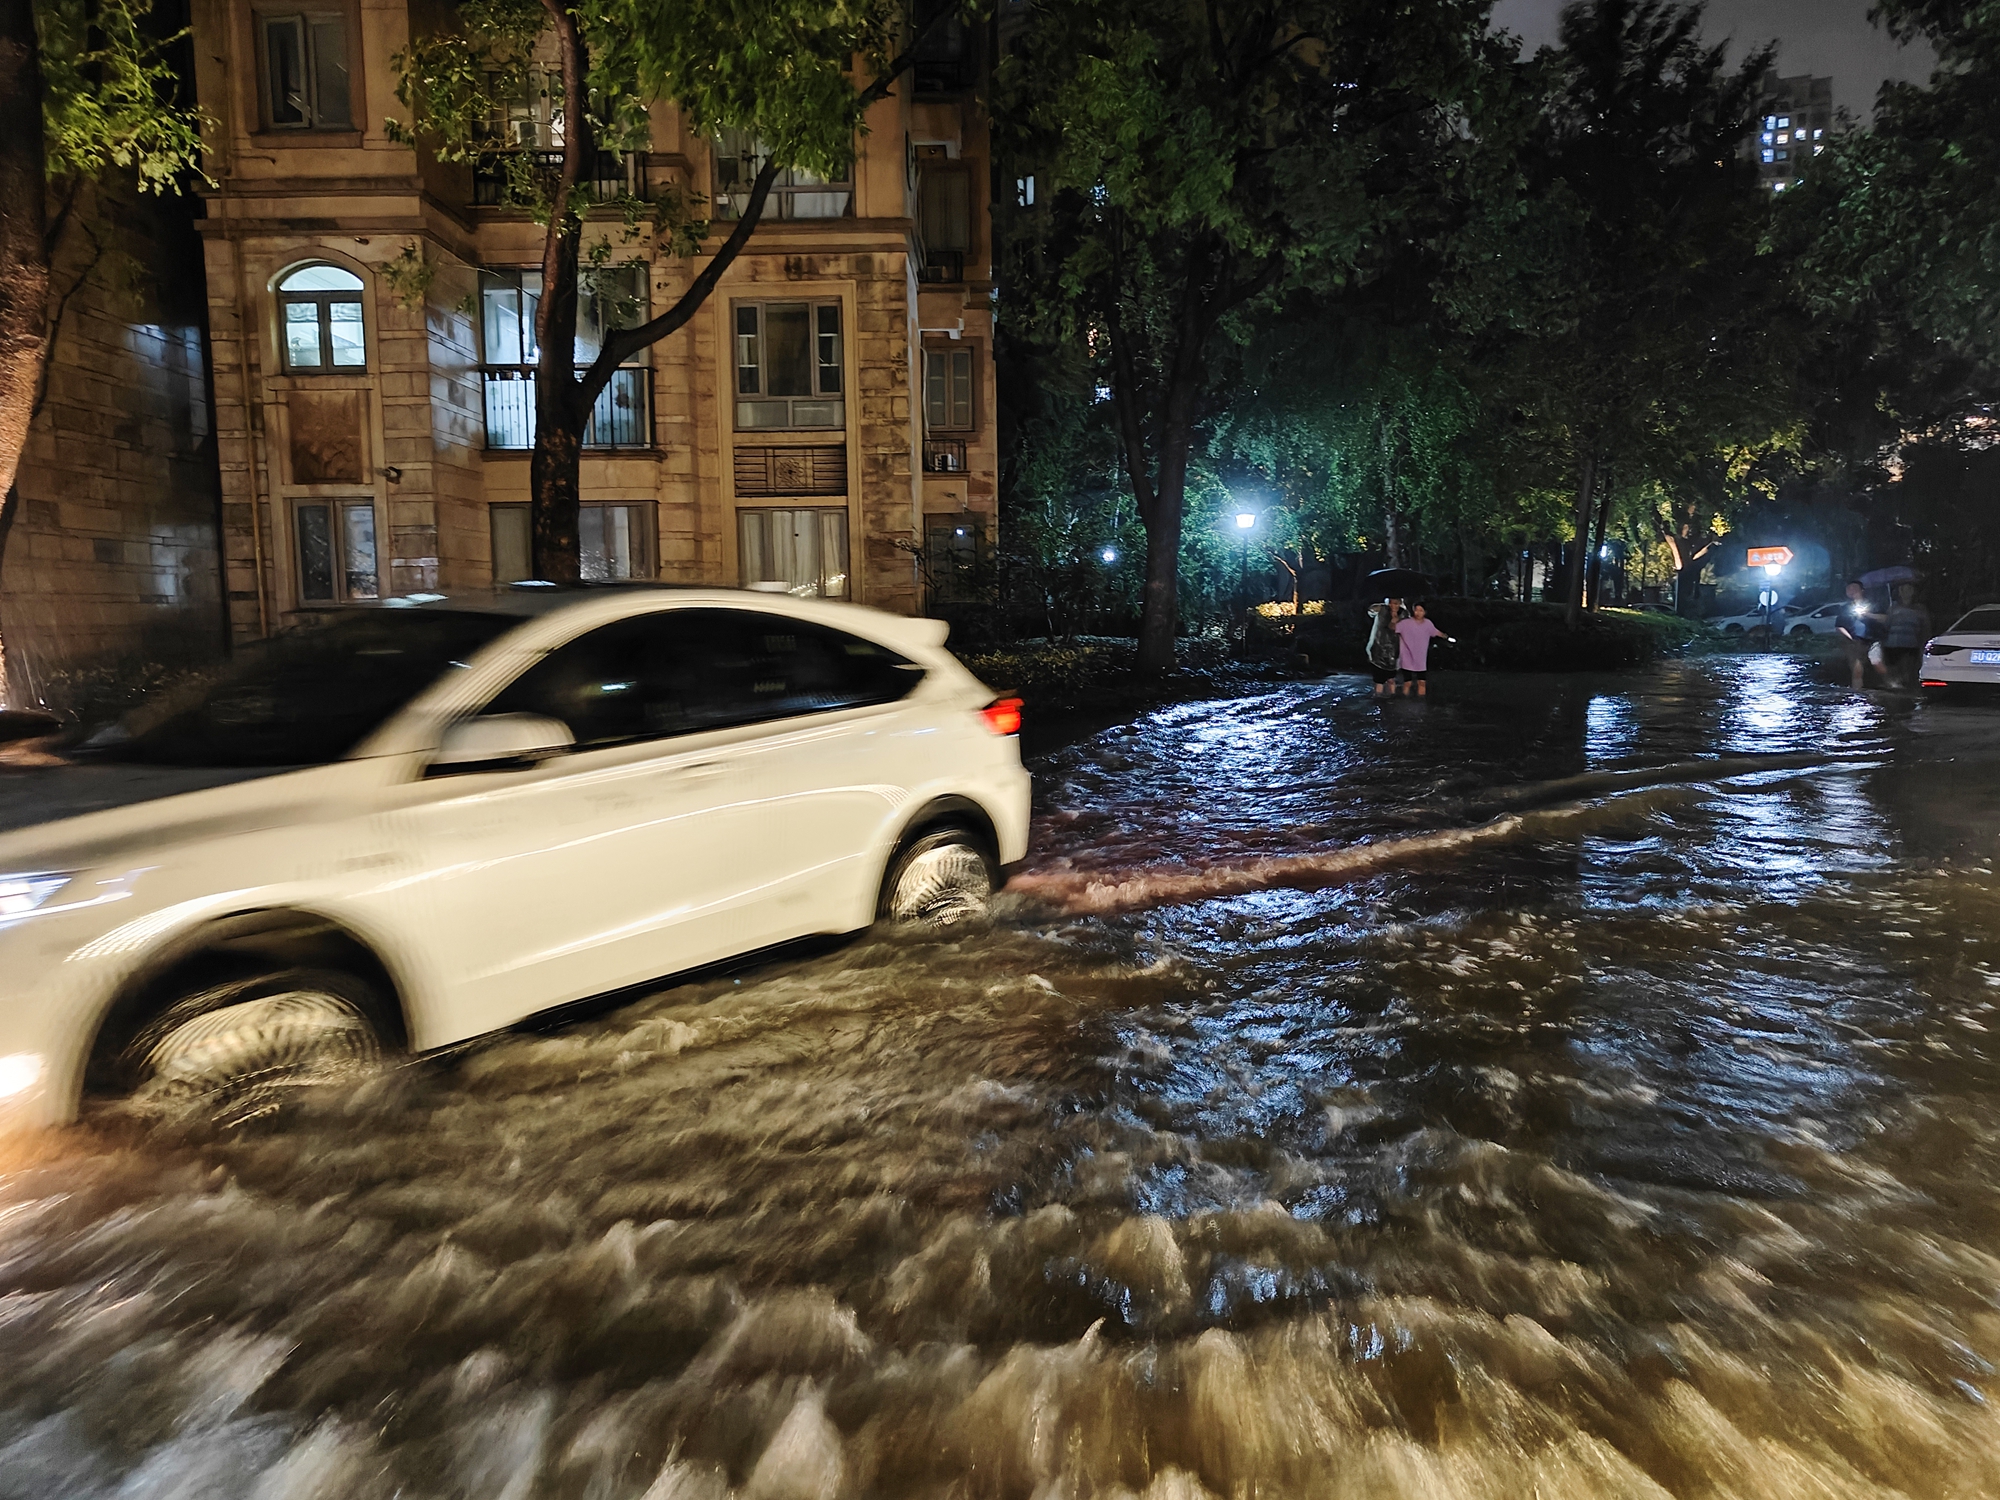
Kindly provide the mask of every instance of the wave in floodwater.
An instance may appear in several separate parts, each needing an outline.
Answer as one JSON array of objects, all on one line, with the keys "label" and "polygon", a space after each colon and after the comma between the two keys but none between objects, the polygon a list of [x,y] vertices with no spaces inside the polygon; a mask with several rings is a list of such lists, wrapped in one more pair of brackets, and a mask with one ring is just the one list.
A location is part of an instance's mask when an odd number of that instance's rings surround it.
[{"label": "wave in floodwater", "polygon": [[1485,847],[1548,840],[1567,840],[1614,831],[1699,797],[1701,788],[1736,778],[1757,776],[1770,791],[1774,773],[1862,768],[1874,762],[1854,757],[1831,762],[1826,756],[1791,755],[1729,758],[1589,774],[1484,793],[1476,801],[1489,806],[1530,805],[1581,792],[1609,794],[1497,817],[1485,823],[1373,840],[1343,848],[1223,860],[1195,867],[1163,865],[1129,870],[1094,868],[1031,868],[1011,878],[1009,893],[1050,903],[1075,914],[1107,915],[1163,905],[1203,901],[1274,888],[1313,889],[1362,879],[1396,867],[1458,857]]},{"label": "wave in floodwater", "polygon": [[[1021,902],[990,929],[932,942],[885,933],[662,993],[613,1013],[308,1092],[281,1118],[206,1136],[106,1114],[0,1153],[0,1495],[270,1500],[769,1500],[1330,1497],[1968,1497],[2000,1493],[2000,890],[1983,830],[2000,827],[1991,725],[1933,755],[1820,775],[1765,764],[1729,787],[1665,784],[1510,814],[1514,828],[1349,874],[1132,912],[1116,922]],[[1464,740],[1512,755],[1521,720],[1597,723],[1515,689]],[[1698,750],[1713,710],[1682,675],[1647,711]],[[1174,719],[1189,745],[1245,723],[1240,705]],[[1550,755],[1533,782],[1645,768]],[[1435,755],[1382,741],[1370,762],[1425,775]],[[1800,685],[1796,712],[1848,713],[1847,698]],[[1129,810],[1127,848],[1173,841]],[[1321,744],[1260,753],[1323,772]],[[1950,778],[1951,825],[1931,820],[1940,778]],[[1481,787],[1424,784],[1425,806]],[[1329,821],[1352,789],[1334,774]]]}]

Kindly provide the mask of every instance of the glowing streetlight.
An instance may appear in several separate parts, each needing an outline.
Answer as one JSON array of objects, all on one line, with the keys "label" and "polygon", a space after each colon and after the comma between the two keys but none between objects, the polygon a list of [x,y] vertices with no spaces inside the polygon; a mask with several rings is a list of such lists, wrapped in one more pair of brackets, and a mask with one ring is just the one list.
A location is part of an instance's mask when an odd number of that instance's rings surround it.
[{"label": "glowing streetlight", "polygon": [[1257,518],[1254,513],[1244,512],[1238,512],[1234,518],[1237,529],[1246,531],[1254,528]]},{"label": "glowing streetlight", "polygon": [[1118,558],[1118,554],[1115,548],[1105,547],[1100,554],[1101,560],[1106,564],[1115,564]]}]

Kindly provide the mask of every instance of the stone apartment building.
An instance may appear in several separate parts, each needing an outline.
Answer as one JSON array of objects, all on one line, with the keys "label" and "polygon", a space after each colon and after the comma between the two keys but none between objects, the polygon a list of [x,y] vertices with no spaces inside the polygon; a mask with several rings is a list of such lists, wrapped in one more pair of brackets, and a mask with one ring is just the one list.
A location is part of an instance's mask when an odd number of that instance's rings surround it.
[{"label": "stone apartment building", "polygon": [[[422,12],[401,0],[196,0],[198,96],[213,120],[203,240],[228,609],[235,637],[257,637],[329,604],[489,586],[525,577],[534,312],[543,232],[525,214],[497,206],[505,151],[552,151],[561,126],[532,92],[494,126],[496,153],[474,166],[447,165],[389,139],[383,120],[398,113],[390,60]],[[870,112],[848,181],[784,176],[747,248],[691,323],[623,369],[594,410],[582,466],[585,576],[768,586],[917,613],[932,581],[991,538],[997,512],[988,126],[975,90],[985,38],[970,26],[936,37],[923,62]],[[599,160],[600,179],[645,198],[673,183],[709,197],[718,243],[754,163],[754,142],[695,137],[665,105],[653,108],[649,152]],[[599,321],[666,307],[705,264],[639,246],[641,264],[607,273],[585,304],[581,343]],[[420,256],[429,282],[396,274]]]}]

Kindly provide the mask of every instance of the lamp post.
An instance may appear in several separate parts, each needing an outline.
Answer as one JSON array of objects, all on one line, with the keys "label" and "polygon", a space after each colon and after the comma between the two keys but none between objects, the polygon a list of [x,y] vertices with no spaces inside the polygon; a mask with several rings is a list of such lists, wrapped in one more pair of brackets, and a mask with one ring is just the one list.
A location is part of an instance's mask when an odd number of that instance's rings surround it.
[{"label": "lamp post", "polygon": [[1766,650],[1773,649],[1773,614],[1778,598],[1776,583],[1782,571],[1782,564],[1771,563],[1764,566],[1768,582],[1760,594],[1760,602],[1765,612]]},{"label": "lamp post", "polygon": [[1247,554],[1251,532],[1256,525],[1257,517],[1254,513],[1244,511],[1236,513],[1234,521],[1240,537],[1239,562],[1239,614],[1245,615],[1245,628],[1247,636]]}]

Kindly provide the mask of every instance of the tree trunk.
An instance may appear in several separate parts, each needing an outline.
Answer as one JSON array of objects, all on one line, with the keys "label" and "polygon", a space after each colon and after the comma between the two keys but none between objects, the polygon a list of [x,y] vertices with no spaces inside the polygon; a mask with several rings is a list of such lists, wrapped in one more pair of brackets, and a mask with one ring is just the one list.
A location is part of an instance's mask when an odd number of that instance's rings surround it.
[{"label": "tree trunk", "polygon": [[1596,474],[1595,454],[1587,450],[1581,464],[1574,513],[1574,540],[1565,579],[1565,619],[1568,626],[1573,629],[1580,620],[1584,581],[1584,553],[1589,544]]},{"label": "tree trunk", "polygon": [[[1191,441],[1191,422],[1174,423],[1171,417],[1162,435],[1161,458],[1151,504],[1141,509],[1147,540],[1146,568],[1136,666],[1141,675],[1158,676],[1171,672],[1176,665],[1175,642],[1178,620],[1178,563],[1183,526],[1187,454]],[[1181,404],[1170,398],[1169,407]]]},{"label": "tree trunk", "polygon": [[[16,483],[47,351],[50,277],[41,75],[31,0],[5,0],[0,17],[0,497],[0,563],[4,563],[5,538],[20,502]],[[0,639],[0,707],[9,703],[4,639]]]},{"label": "tree trunk", "polygon": [[1603,559],[1613,487],[1608,480],[1599,487],[1602,493],[1596,509],[1596,521],[1590,544],[1588,589],[1589,607],[1594,613],[1602,604]]}]

